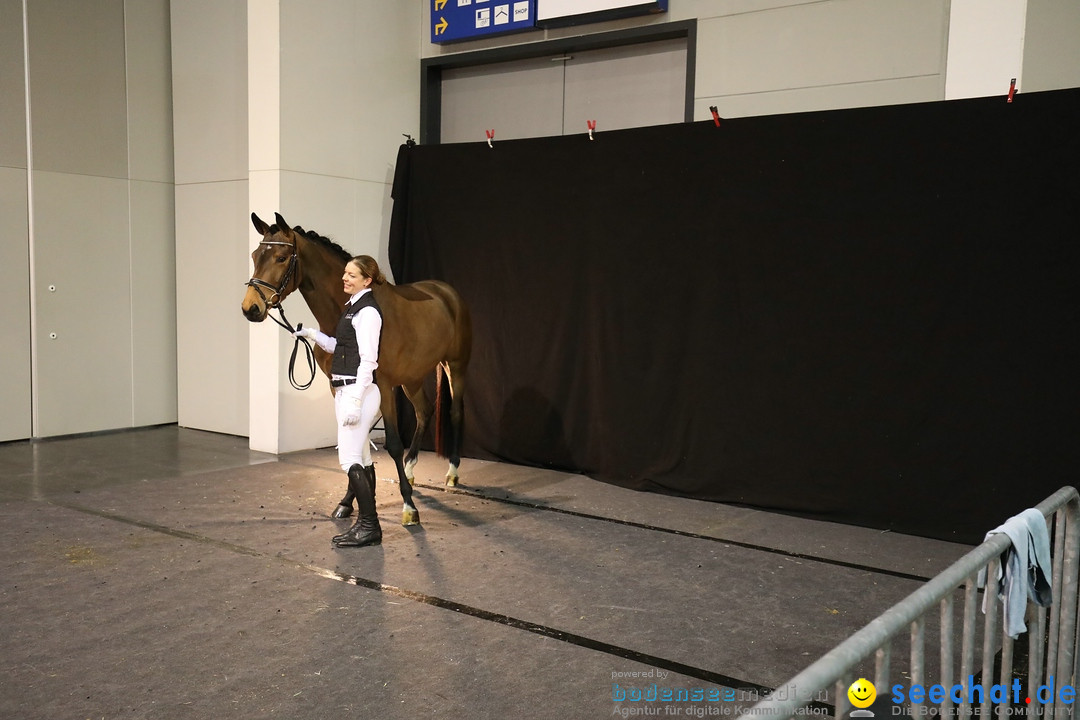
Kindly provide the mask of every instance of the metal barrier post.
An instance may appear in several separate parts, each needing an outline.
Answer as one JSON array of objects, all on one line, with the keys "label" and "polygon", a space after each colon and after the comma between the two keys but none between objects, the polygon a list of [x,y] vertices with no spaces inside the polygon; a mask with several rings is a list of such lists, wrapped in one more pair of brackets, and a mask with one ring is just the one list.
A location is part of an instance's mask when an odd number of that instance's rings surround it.
[{"label": "metal barrier post", "polygon": [[[953,686],[953,665],[954,661],[953,644],[953,595],[950,593],[941,599],[940,622],[940,651],[941,673],[941,684],[947,688]],[[953,701],[951,695],[947,695],[942,704],[942,716],[947,715],[947,709],[951,709]]]}]

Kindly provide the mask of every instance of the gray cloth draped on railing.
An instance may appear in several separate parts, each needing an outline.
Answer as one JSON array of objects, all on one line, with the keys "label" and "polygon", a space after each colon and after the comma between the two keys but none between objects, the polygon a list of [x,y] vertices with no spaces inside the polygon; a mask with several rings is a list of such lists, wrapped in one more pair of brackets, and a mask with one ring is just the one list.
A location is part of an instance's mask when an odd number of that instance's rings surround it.
[{"label": "gray cloth draped on railing", "polygon": [[[1048,607],[1052,599],[1052,589],[1049,580],[1051,573],[1049,537],[1044,516],[1035,508],[1024,511],[987,533],[986,540],[995,534],[1005,534],[1011,539],[1011,546],[1003,555],[997,574],[997,593],[984,593],[982,609],[985,614],[988,603],[994,595],[1002,600],[1005,628],[1010,637],[1014,639],[1027,630],[1025,622],[1025,613],[1028,597],[1039,606]],[[979,571],[978,584],[980,588],[986,586],[986,568]]]}]

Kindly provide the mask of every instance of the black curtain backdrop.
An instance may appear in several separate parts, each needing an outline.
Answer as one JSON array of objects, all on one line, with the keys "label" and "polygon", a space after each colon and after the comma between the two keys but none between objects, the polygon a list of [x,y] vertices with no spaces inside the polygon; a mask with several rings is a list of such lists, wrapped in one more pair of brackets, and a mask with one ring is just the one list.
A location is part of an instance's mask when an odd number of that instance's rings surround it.
[{"label": "black curtain backdrop", "polygon": [[395,178],[391,265],[399,283],[437,277],[457,287],[473,311],[474,351],[468,386],[466,456],[574,471],[617,485],[963,542],[980,542],[986,531],[1077,479],[1079,418],[1077,321],[1080,220],[1080,90],[979,99],[683,124],[564,137],[402,148]]}]

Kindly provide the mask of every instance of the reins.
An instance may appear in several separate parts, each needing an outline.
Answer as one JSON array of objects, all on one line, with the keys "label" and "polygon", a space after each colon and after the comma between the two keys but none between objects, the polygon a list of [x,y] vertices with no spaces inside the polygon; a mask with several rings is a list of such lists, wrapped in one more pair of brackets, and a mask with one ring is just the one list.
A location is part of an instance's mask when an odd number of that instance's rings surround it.
[{"label": "reins", "polygon": [[[267,316],[276,323],[294,336],[294,344],[290,358],[288,375],[290,383],[295,389],[302,391],[311,387],[317,373],[313,349],[307,338],[294,335],[303,327],[302,322],[294,328],[288,321],[281,304],[281,295],[291,279],[298,261],[297,249],[294,244],[276,241],[264,241],[259,244],[292,246],[293,251],[289,266],[277,288],[258,278],[253,277],[244,284],[253,288],[258,294],[267,308]],[[305,349],[305,354],[311,377],[305,384],[298,383],[295,377],[295,363],[301,342]],[[272,291],[271,299],[267,299],[263,292],[262,287]],[[280,320],[269,313],[273,308],[279,312]]]}]

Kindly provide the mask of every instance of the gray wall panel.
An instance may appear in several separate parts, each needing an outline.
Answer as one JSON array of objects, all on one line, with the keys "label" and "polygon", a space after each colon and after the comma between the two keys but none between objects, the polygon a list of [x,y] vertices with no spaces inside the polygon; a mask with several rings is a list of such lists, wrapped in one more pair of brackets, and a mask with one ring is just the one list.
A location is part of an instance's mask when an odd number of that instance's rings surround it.
[{"label": "gray wall panel", "polygon": [[0,129],[0,166],[16,168],[26,168],[25,78],[22,0],[0,0]]},{"label": "gray wall panel", "polygon": [[1073,0],[1029,0],[1027,4],[1027,21],[1025,29],[1022,86],[1024,92],[1080,87],[1080,3]]},{"label": "gray wall panel", "polygon": [[938,76],[897,79],[866,83],[793,89],[780,91],[716,97],[699,98],[695,100],[694,116],[699,119],[711,117],[710,106],[716,106],[721,117],[730,118],[828,110],[925,102],[940,98],[942,91],[942,78]]},{"label": "gray wall panel", "polygon": [[172,100],[169,0],[127,0],[125,7],[125,22],[127,82],[128,143],[130,159],[128,177],[134,180],[148,180],[172,184],[173,178],[172,125]]},{"label": "gray wall panel", "polygon": [[128,184],[126,180],[34,171],[35,285],[38,413],[34,423],[36,436],[51,436],[132,426],[131,268],[129,255]]},{"label": "gray wall panel", "polygon": [[564,134],[588,133],[587,120],[596,120],[598,131],[683,122],[686,100],[686,61],[687,43],[685,39],[676,39],[576,53],[566,64]]},{"label": "gray wall panel", "polygon": [[699,74],[696,89],[698,96],[716,96],[868,82],[887,79],[938,75],[944,71],[944,34],[948,26],[947,6],[938,0],[913,0],[899,4],[890,0],[837,0],[705,20],[699,22],[698,67],[713,69]]},{"label": "gray wall panel", "polygon": [[727,117],[942,100],[944,96],[950,0],[682,0],[671,4],[669,13],[549,30],[542,33],[524,33],[446,45],[432,45],[427,35],[431,3],[424,3],[421,57],[445,56],[569,37],[658,26],[675,21],[697,20],[696,52],[694,58],[694,120],[710,120],[709,106],[716,104]]},{"label": "gray wall panel", "polygon": [[563,133],[563,98],[564,70],[562,62],[543,57],[534,59],[444,70],[442,80],[442,115],[441,138],[442,143],[486,141],[485,130],[494,129],[496,139],[520,138],[559,135]]},{"label": "gray wall panel", "polygon": [[133,426],[141,426],[175,422],[177,418],[176,263],[174,232],[174,213],[175,193],[172,184],[130,181],[131,225],[131,274]]},{"label": "gray wall panel", "polygon": [[92,2],[71,2],[67,0],[35,0],[28,5],[30,85],[34,169],[118,178],[127,177],[127,134],[123,0],[96,0]]},{"label": "gray wall panel", "polygon": [[495,140],[588,133],[587,121],[596,120],[598,131],[680,122],[684,119],[686,92],[686,39],[676,39],[581,51],[565,54],[443,70],[441,88],[441,142],[484,142],[486,129],[495,129]]},{"label": "gray wall panel", "polygon": [[32,433],[30,302],[27,197],[27,172],[23,169],[0,167],[0,237],[4,238],[0,245],[0,316],[4,329],[4,341],[0,343],[0,442],[28,438]]}]

